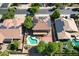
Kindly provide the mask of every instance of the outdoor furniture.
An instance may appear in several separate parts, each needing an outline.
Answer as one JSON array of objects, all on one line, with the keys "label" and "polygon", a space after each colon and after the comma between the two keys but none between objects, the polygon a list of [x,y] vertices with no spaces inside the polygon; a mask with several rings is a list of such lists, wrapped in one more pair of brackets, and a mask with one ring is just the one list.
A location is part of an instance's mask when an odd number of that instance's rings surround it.
[{"label": "outdoor furniture", "polygon": [[63,49],[68,49],[68,46],[65,44],[64,43]]}]

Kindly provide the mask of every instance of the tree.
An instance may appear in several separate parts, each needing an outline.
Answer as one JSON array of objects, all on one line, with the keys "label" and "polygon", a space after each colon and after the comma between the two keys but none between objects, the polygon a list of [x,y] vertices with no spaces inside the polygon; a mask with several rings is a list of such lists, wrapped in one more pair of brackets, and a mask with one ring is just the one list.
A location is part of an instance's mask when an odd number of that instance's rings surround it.
[{"label": "tree", "polygon": [[53,55],[59,51],[60,50],[59,45],[58,43],[54,42],[49,42],[47,48],[46,47],[47,55]]},{"label": "tree", "polygon": [[19,49],[18,48],[20,44],[20,41],[16,40],[14,40],[13,43],[15,45],[15,49]]},{"label": "tree", "polygon": [[13,7],[14,8],[9,8],[7,13],[5,14],[3,14],[2,19],[10,19],[14,18],[15,13],[16,9]]},{"label": "tree", "polygon": [[33,25],[32,21],[32,17],[30,16],[26,16],[24,24],[24,27],[28,29],[31,29]]},{"label": "tree", "polygon": [[40,7],[42,5],[39,3],[33,3],[32,2],[31,7]]},{"label": "tree", "polygon": [[64,48],[62,52],[64,55],[65,56],[75,56],[76,55],[77,56],[78,55],[78,51],[74,49],[74,48],[71,41],[66,41],[68,42],[61,42],[63,43],[62,47],[63,46],[65,45],[63,44],[67,45],[67,48]]},{"label": "tree", "polygon": [[44,54],[45,53],[46,45],[45,43],[41,41],[37,47],[36,49],[38,53]]},{"label": "tree", "polygon": [[9,47],[10,50],[15,50],[16,49],[14,44],[10,44]]},{"label": "tree", "polygon": [[38,52],[39,53],[46,55],[54,55],[56,53],[60,53],[61,52],[60,47],[61,49],[60,45],[62,44],[55,42],[50,42],[47,44],[43,42],[40,42],[36,49]]},{"label": "tree", "polygon": [[61,7],[63,4],[61,3],[56,3],[55,6],[57,8]]},{"label": "tree", "polygon": [[18,40],[14,40],[13,43],[12,41],[8,48],[11,50],[17,50],[20,43]]},{"label": "tree", "polygon": [[32,7],[28,9],[28,10],[33,17],[34,15],[37,11],[38,11],[39,7],[35,6],[37,7]]},{"label": "tree", "polygon": [[30,7],[27,11],[31,13],[29,14],[32,16],[34,16],[34,14],[38,11],[40,6],[42,6],[38,3],[32,3],[31,5],[31,9]]},{"label": "tree", "polygon": [[50,15],[51,19],[55,20],[56,19],[60,17],[60,13],[59,10],[56,9],[52,15]]}]

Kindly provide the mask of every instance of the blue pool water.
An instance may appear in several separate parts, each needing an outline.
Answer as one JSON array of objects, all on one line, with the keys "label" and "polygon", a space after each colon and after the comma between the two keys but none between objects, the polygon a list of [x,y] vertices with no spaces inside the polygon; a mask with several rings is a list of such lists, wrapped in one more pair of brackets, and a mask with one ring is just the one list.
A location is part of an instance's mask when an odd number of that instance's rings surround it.
[{"label": "blue pool water", "polygon": [[77,41],[74,39],[71,41],[77,46],[79,46],[79,41]]},{"label": "blue pool water", "polygon": [[36,39],[34,39],[31,37],[29,37],[29,40],[31,44],[37,44],[38,43]]}]

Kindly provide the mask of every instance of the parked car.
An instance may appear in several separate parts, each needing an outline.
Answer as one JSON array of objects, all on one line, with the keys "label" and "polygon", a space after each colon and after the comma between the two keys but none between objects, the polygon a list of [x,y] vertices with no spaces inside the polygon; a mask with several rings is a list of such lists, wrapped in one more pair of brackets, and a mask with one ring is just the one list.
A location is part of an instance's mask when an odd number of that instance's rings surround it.
[{"label": "parked car", "polygon": [[61,11],[62,10],[66,8],[63,6],[60,7]]},{"label": "parked car", "polygon": [[72,14],[71,13],[70,18],[77,19],[79,18],[78,15],[74,14]]},{"label": "parked car", "polygon": [[79,8],[73,8],[72,11],[79,11]]},{"label": "parked car", "polygon": [[54,7],[49,10],[49,11],[53,11],[57,8]]}]

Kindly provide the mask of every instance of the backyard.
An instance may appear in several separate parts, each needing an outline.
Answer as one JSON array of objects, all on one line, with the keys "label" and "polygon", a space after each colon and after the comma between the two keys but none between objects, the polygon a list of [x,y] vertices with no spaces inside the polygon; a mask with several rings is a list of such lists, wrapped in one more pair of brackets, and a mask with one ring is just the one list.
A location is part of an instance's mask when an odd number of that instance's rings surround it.
[{"label": "backyard", "polygon": [[78,47],[74,47],[71,42],[72,41],[59,41],[55,42],[51,42],[47,44],[43,42],[39,42],[41,43],[36,47],[36,51],[41,54],[44,55],[50,55],[53,56],[51,55],[56,56],[78,56],[79,54],[77,53],[79,53],[78,49],[79,49]]}]

